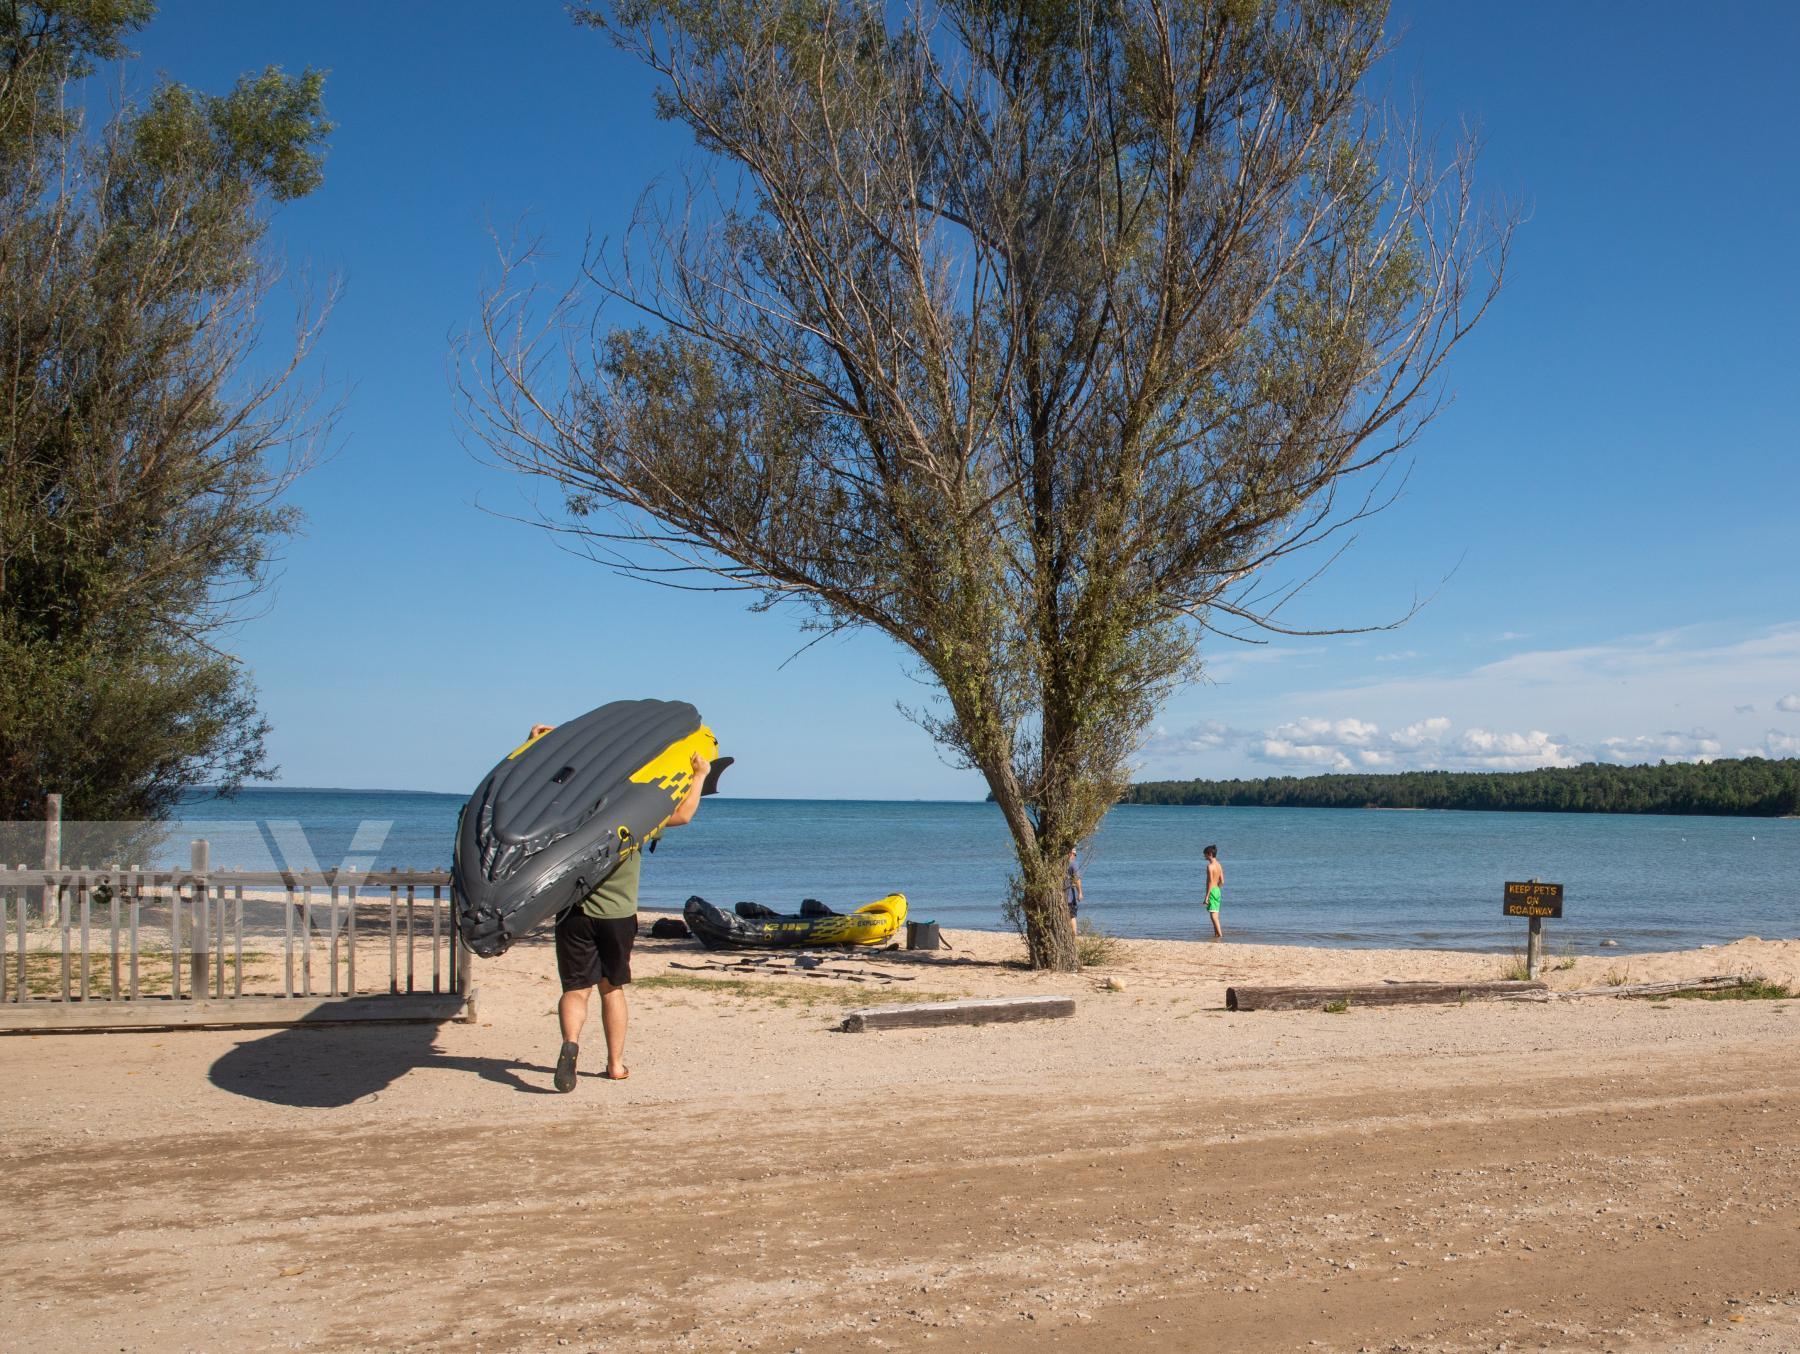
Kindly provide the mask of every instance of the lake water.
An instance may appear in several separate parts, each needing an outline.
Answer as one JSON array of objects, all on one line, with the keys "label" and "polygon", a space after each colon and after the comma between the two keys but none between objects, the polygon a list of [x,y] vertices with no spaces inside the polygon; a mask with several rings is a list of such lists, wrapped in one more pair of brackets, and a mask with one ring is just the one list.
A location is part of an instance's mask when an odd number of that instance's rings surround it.
[{"label": "lake water", "polygon": [[[1202,846],[1217,842],[1227,873],[1223,918],[1228,937],[1246,942],[1498,950],[1522,944],[1526,923],[1501,916],[1502,883],[1534,877],[1565,884],[1565,919],[1546,923],[1551,948],[1587,951],[1612,938],[1624,951],[1681,948],[1757,935],[1767,939],[1800,937],[1800,820],[1654,816],[1121,806],[1084,853],[1085,918],[1122,937],[1194,938],[1211,932],[1199,903]],[[897,890],[909,896],[912,917],[958,927],[998,929],[1009,867],[1008,840],[997,809],[988,804],[748,800],[722,796],[707,799],[694,826],[670,832],[644,871],[641,900],[646,907],[677,909],[690,893],[726,905],[749,898],[788,911],[810,895],[842,909]],[[164,862],[185,861],[188,836],[206,836],[218,867],[447,867],[460,795],[252,788],[231,801],[191,798],[170,833]]]}]

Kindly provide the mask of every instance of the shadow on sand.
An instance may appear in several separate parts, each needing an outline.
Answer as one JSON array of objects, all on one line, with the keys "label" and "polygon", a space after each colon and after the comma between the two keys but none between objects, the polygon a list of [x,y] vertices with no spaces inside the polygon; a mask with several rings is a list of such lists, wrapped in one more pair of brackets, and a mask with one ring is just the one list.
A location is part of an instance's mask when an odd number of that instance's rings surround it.
[{"label": "shadow on sand", "polygon": [[430,1068],[467,1072],[525,1094],[553,1094],[551,1067],[513,1060],[448,1056],[437,1049],[438,1024],[418,1023],[295,1026],[251,1035],[212,1064],[208,1079],[223,1091],[268,1103],[302,1108],[338,1108],[371,1098],[414,1070]]}]

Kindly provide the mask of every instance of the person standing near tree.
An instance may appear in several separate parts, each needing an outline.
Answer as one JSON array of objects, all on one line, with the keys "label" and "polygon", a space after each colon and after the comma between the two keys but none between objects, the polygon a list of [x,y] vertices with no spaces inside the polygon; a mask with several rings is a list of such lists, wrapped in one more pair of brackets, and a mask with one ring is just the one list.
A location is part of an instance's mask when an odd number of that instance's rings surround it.
[{"label": "person standing near tree", "polygon": [[1076,917],[1079,905],[1083,897],[1082,883],[1077,861],[1077,848],[1071,846],[1066,863],[1064,891],[1069,913],[1072,920]]},{"label": "person standing near tree", "polygon": [[1206,905],[1213,929],[1215,942],[1222,940],[1222,929],[1220,917],[1224,871],[1218,857],[1218,846],[1207,845],[1203,853],[1207,863],[1207,882]]}]

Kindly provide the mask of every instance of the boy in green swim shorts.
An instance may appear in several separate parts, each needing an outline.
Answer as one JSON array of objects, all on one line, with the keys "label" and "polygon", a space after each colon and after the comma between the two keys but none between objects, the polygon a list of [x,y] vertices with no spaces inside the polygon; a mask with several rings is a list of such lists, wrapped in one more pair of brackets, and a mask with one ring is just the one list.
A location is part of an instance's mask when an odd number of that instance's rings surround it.
[{"label": "boy in green swim shorts", "polygon": [[1224,870],[1218,858],[1218,849],[1216,845],[1207,845],[1203,853],[1207,861],[1207,884],[1206,905],[1213,929],[1215,941],[1222,941],[1222,930],[1220,916]]}]

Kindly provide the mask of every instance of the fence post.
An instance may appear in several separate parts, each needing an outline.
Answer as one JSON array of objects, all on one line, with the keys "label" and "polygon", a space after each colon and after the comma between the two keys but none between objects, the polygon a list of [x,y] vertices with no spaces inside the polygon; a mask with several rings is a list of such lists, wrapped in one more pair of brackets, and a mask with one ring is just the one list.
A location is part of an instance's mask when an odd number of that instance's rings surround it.
[{"label": "fence post", "polygon": [[[193,839],[190,850],[190,871],[194,878],[193,900],[195,904],[191,927],[192,942],[190,968],[190,987],[196,1000],[205,999],[209,990],[208,922],[207,917],[208,887],[207,876],[210,866],[209,844],[206,839]],[[178,957],[171,955],[172,963],[179,963]]]},{"label": "fence post", "polygon": [[[1535,981],[1540,977],[1543,963],[1543,939],[1542,918],[1535,915],[1530,917],[1528,923],[1527,966],[1527,979]],[[1541,881],[1535,876],[1530,881],[1533,885]]]},{"label": "fence post", "polygon": [[471,991],[475,956],[462,941],[460,930],[452,920],[452,941],[454,964],[454,984],[455,994],[466,1001]]},{"label": "fence post", "polygon": [[[61,819],[62,797],[60,793],[48,793],[45,798],[45,828],[44,869],[58,871],[61,867]],[[50,927],[59,924],[61,912],[61,889],[46,883],[43,889],[42,903],[45,924]]]}]

